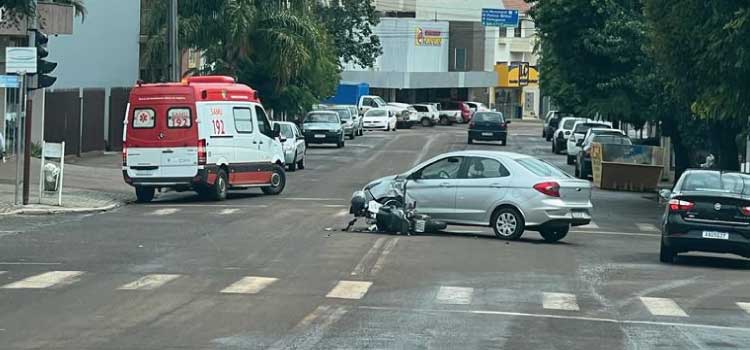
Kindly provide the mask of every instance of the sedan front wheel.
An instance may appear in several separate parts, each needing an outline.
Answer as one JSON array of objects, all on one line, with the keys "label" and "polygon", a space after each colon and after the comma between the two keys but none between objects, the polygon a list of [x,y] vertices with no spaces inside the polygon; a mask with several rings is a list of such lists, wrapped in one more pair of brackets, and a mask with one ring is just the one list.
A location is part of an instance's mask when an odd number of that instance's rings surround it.
[{"label": "sedan front wheel", "polygon": [[524,220],[519,211],[511,207],[501,207],[495,211],[492,217],[491,223],[497,237],[504,240],[516,240],[520,238],[524,232],[525,226]]}]

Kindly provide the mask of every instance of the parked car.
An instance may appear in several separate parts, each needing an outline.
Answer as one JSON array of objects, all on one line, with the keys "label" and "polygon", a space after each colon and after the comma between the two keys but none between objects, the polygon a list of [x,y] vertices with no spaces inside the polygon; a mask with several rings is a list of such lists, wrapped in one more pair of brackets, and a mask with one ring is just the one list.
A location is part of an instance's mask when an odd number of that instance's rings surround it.
[{"label": "parked car", "polygon": [[[246,85],[236,83],[233,78],[225,76],[188,77],[184,83],[139,84],[131,90],[123,134],[122,169],[125,182],[134,187],[138,202],[150,202],[154,197],[156,189],[195,190],[199,195],[217,200],[224,200],[230,188],[260,187],[265,194],[278,195],[285,189],[286,178],[282,145],[276,140],[281,130],[269,121],[255,91]],[[180,101],[174,100],[173,96],[181,96]]]},{"label": "parked car", "polygon": [[471,109],[472,113],[473,114],[477,112],[484,111],[490,111],[490,110],[487,106],[480,102],[472,102],[466,101],[468,102],[465,102],[469,107]]},{"label": "parked car", "polygon": [[370,95],[365,96],[361,96],[359,100],[358,105],[359,110],[362,115],[368,110],[372,108],[381,108],[389,110],[396,116],[398,122],[402,122],[409,119],[409,112],[406,104],[389,104],[384,101],[380,96]]},{"label": "parked car", "polygon": [[335,144],[338,148],[345,147],[345,132],[340,118],[338,113],[334,111],[324,110],[313,111],[308,113],[303,120],[302,127],[302,131],[305,138],[305,144]]},{"label": "parked car", "polygon": [[597,122],[588,120],[586,121],[580,121],[575,123],[573,128],[572,135],[567,139],[566,144],[567,164],[570,165],[574,164],[576,158],[581,148],[579,142],[583,140],[590,128],[611,128],[611,124],[604,122]]},{"label": "parked car", "polygon": [[439,110],[435,109],[434,105],[428,104],[416,104],[412,106],[417,112],[420,123],[423,127],[433,126],[440,122]]},{"label": "parked car", "polygon": [[554,112],[546,122],[545,127],[544,133],[546,141],[552,141],[553,135],[558,128],[560,122],[563,117],[559,112]]},{"label": "parked car", "polygon": [[555,117],[559,116],[559,112],[555,110],[550,110],[552,111],[548,111],[543,120],[542,138],[543,138],[547,139],[548,135],[547,132],[550,128],[549,127],[549,122]]},{"label": "parked car", "polygon": [[414,107],[410,105],[405,103],[400,103],[392,102],[387,104],[389,106],[398,108],[402,111],[397,112],[397,127],[404,128],[411,128],[412,126],[420,123],[419,115],[417,111]]},{"label": "parked car", "polygon": [[338,114],[341,121],[341,125],[344,130],[344,134],[348,136],[350,139],[354,139],[357,134],[357,127],[355,124],[355,119],[351,112],[349,108],[345,107],[328,107],[326,110],[334,111]]},{"label": "parked car", "polygon": [[318,104],[319,108],[312,108],[315,110],[327,110],[348,109],[352,116],[353,124],[355,128],[355,136],[359,136],[363,135],[363,121],[362,116],[359,111],[356,105],[319,105]]},{"label": "parked car", "polygon": [[564,117],[560,122],[557,129],[554,133],[552,139],[552,152],[556,154],[564,153],[566,150],[566,143],[568,138],[571,134],[574,126],[577,121],[584,121],[588,120],[584,118],[568,117]]},{"label": "parked car", "polygon": [[364,124],[366,129],[381,129],[385,131],[396,131],[396,127],[397,119],[392,111],[382,108],[375,108],[367,111],[364,115]]},{"label": "parked car", "polygon": [[510,122],[505,120],[501,112],[489,112],[481,111],[476,113],[475,113],[469,125],[468,134],[468,144],[472,144],[474,140],[489,141],[500,141],[502,146],[507,144],[507,127]]},{"label": "parked car", "polygon": [[279,139],[283,148],[285,156],[285,163],[287,166],[289,171],[295,171],[298,169],[304,169],[305,165],[305,159],[306,151],[305,140],[296,124],[289,122],[276,122],[274,123],[280,125],[280,134]]},{"label": "parked car", "polygon": [[442,103],[440,111],[441,123],[445,125],[453,123],[468,123],[471,118],[471,110],[467,104],[463,102],[457,101],[448,101]]},{"label": "parked car", "polygon": [[720,253],[729,253],[750,258],[750,177],[746,174],[708,170],[689,170],[684,172],[671,191],[665,189],[659,194],[669,202],[662,218],[662,234],[660,248],[660,261],[671,264],[679,253],[694,251]]},{"label": "parked car", "polygon": [[443,154],[426,161],[399,175],[388,176],[371,182],[365,186],[365,191],[369,191],[375,199],[383,203],[393,196],[395,189],[406,187],[406,197],[416,202],[419,211],[435,219],[458,225],[491,226],[498,238],[516,241],[526,230],[539,231],[545,240],[552,242],[560,240],[566,236],[571,226],[587,225],[591,220],[591,184],[587,181],[576,179],[550,164],[531,156],[508,152],[486,151],[461,151]]},{"label": "parked car", "polygon": [[[575,176],[582,179],[586,179],[592,174],[591,159],[591,148],[593,143],[608,144],[633,145],[631,139],[623,134],[615,133],[605,133],[607,132],[599,134],[595,133],[590,133],[588,137],[583,140],[581,147],[582,148],[577,157],[575,169]],[[599,129],[597,130],[615,130],[613,129]],[[597,129],[589,129],[591,131]]]}]

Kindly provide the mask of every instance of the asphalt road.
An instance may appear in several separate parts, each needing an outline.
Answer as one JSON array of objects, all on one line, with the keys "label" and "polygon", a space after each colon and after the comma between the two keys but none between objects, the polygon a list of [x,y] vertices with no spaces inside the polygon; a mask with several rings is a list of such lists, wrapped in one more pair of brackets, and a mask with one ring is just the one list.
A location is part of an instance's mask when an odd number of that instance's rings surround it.
[{"label": "asphalt road", "polygon": [[658,263],[658,222],[661,210],[651,194],[594,191],[594,224],[576,229],[561,243],[545,244],[536,232],[528,232],[520,242],[505,242],[494,238],[489,228],[449,227],[449,232],[434,235],[404,236],[339,231],[349,218],[347,214],[349,195],[371,179],[404,171],[419,162],[446,151],[469,149],[509,150],[539,156],[573,172],[561,156],[551,155],[538,124],[514,123],[507,147],[489,144],[466,145],[465,125],[370,133],[347,143],[344,149],[316,147],[308,151],[307,169],[289,174],[288,187],[280,197],[267,197],[254,190],[233,193],[225,203],[201,202],[191,193],[165,193],[150,205],[130,205],[105,214],[3,218],[0,224],[0,349],[540,349],[750,349],[750,303],[749,261],[734,257],[714,255],[682,255],[674,266]]}]

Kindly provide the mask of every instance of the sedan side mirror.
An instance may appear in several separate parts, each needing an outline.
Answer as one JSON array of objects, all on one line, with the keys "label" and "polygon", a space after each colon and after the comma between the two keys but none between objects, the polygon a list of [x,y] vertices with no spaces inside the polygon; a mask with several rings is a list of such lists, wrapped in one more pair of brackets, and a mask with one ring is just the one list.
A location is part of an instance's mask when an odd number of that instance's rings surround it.
[{"label": "sedan side mirror", "polygon": [[671,197],[672,193],[670,190],[666,189],[663,189],[659,191],[659,196],[664,200],[669,200]]},{"label": "sedan side mirror", "polygon": [[287,138],[283,136],[281,136],[280,135],[279,140],[281,143],[285,143],[287,140]]},{"label": "sedan side mirror", "polygon": [[507,124],[511,124],[511,120],[506,120],[505,123]]}]

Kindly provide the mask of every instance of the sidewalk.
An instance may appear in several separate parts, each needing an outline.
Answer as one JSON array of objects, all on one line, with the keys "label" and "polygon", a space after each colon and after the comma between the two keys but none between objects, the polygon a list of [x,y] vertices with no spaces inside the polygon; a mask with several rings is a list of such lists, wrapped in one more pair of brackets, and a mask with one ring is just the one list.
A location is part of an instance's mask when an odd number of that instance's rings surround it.
[{"label": "sidewalk", "polygon": [[23,214],[47,214],[71,212],[87,212],[108,210],[124,204],[135,199],[132,188],[124,183],[120,167],[120,153],[116,154],[106,154],[66,160],[63,183],[62,207],[56,206],[57,198],[55,193],[45,193],[40,205],[38,192],[40,164],[40,159],[32,158],[31,171],[29,205],[25,206],[14,206],[16,169],[14,159],[9,159],[7,163],[0,164],[0,215]]}]

